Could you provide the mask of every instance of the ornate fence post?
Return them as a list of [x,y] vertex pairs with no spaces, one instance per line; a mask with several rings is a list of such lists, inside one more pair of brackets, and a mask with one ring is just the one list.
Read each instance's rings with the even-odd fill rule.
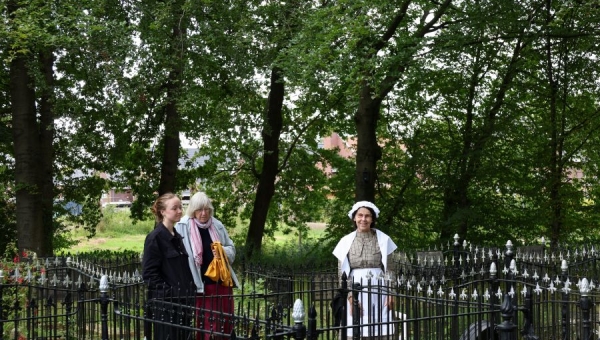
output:
[[[71,329],[71,313],[73,306],[73,302],[72,295],[70,291],[68,291],[64,299],[63,300],[63,304],[65,307],[66,316],[65,321],[66,334],[65,335],[66,339],[70,339],[70,335],[69,333]],[[66,279],[67,281],[68,279],[68,275]],[[68,286],[67,284],[67,288],[68,290]]]
[[307,339],[310,340],[315,340],[318,338],[317,325],[317,313],[314,304],[309,308],[308,318],[308,322]]
[[583,278],[580,285],[580,291],[581,295],[580,306],[582,310],[582,321],[583,325],[582,330],[583,330],[582,339],[587,340],[592,339],[592,333],[590,325],[591,325],[590,314],[592,303],[589,296],[590,290],[589,281],[585,278]]
[[455,278],[458,274],[459,270],[457,267],[458,267],[459,259],[459,252],[460,244],[459,240],[460,238],[458,234],[455,234],[453,238],[454,239],[453,248],[453,258],[452,262],[454,266],[453,270],[454,272],[454,276]]
[[513,308],[510,296],[508,294],[504,294],[503,302],[500,309],[502,318],[503,320],[500,324],[495,327],[499,332],[499,340],[510,340],[514,332],[515,326],[512,321],[514,308]]
[[[516,321],[517,315],[517,310],[516,306],[517,302],[516,292],[517,288],[516,283],[516,272],[517,274],[516,262],[514,259],[513,245],[511,240],[508,240],[506,244],[506,248],[504,260],[504,267],[506,279],[506,293],[511,300],[512,319]],[[515,340],[516,338],[516,333],[511,333],[510,339]]]
[[506,292],[509,292],[511,287],[514,285],[514,276],[511,270],[510,271],[512,261],[513,261],[514,254],[512,250],[513,245],[511,241],[509,239],[506,244],[506,248],[504,260],[504,268],[510,270],[507,273],[508,280],[506,282]]
[[491,319],[494,325],[499,323],[495,312],[496,308],[497,301],[501,297],[496,295],[499,288],[497,273],[497,267],[495,262],[491,262],[489,272],[490,273],[491,289],[490,301],[491,307]]
[[524,315],[524,325],[521,334],[523,335],[523,339],[528,340],[537,340],[540,338],[535,335],[534,325],[533,327],[534,322],[533,317],[534,317],[533,308],[534,308],[533,301],[532,292],[525,287],[526,291],[524,293],[525,298],[524,307],[522,311]]
[[561,305],[562,310],[561,314],[562,318],[562,334],[561,339],[566,340],[570,339],[570,325],[569,300],[568,302],[569,297],[568,294],[570,290],[570,284],[568,276],[568,265],[566,260],[562,260],[561,267],[562,274],[562,278],[564,286],[562,290],[562,301]]
[[78,303],[76,324],[77,326],[77,337],[81,339],[82,338],[86,338],[86,333],[87,335],[85,324],[86,326],[86,313],[84,305],[85,297],[85,291],[87,291],[87,287],[85,283],[81,282],[78,287]]
[[101,340],[108,340],[108,306],[109,302],[108,289],[109,291],[108,276],[104,274],[101,278],[99,287],[100,293],[101,317]]
[[303,322],[305,315],[303,305],[301,300],[297,299],[294,304],[293,309],[292,318],[294,319],[295,325],[293,326],[294,332],[294,340],[301,340],[305,338],[306,334],[306,327]]

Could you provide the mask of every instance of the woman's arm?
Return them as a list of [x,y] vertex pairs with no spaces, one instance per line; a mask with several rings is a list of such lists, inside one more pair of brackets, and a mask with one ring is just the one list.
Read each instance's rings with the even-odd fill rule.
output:
[[218,232],[221,239],[221,243],[224,251],[228,259],[231,265],[235,260],[236,254],[236,249],[233,241],[230,237],[224,225],[220,221],[215,219],[215,226]]
[[162,277],[160,268],[162,264],[162,255],[156,239],[155,237],[147,237],[145,241],[142,264],[142,277],[150,289],[156,289],[162,286],[166,286],[166,283]]

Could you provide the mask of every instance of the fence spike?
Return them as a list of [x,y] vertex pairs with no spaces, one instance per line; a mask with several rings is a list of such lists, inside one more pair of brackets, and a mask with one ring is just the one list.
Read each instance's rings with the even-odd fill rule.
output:
[[27,272],[25,279],[28,283],[32,282],[32,275],[30,267],[29,269],[28,267]]
[[302,301],[303,300],[297,299],[296,298],[293,308],[292,318],[294,319],[295,323],[301,323],[304,319],[305,315],[304,308]]
[[471,296],[474,301],[476,301],[479,296],[477,292],[477,289],[475,288]]
[[69,287],[72,281],[70,279],[69,275],[66,275],[64,280],[63,281],[63,285],[64,283],[65,287]]
[[46,276],[46,272],[45,267],[42,267],[40,271],[40,279],[39,277],[38,281],[41,285],[45,285],[45,284],[47,280]]
[[564,284],[564,287],[562,289],[563,292],[567,294],[569,294],[571,290],[570,286],[571,286],[572,283],[570,282],[568,278],[567,279]]
[[53,286],[57,286],[58,282],[59,282],[58,278],[56,274],[53,274],[53,277],[51,281],[50,282]]
[[20,266],[16,266],[14,272],[13,276],[12,277],[16,283],[17,282],[18,282],[21,277],[19,267]]
[[579,289],[582,295],[584,296],[588,296],[590,292],[590,285],[586,277],[581,280],[581,286],[580,284]]

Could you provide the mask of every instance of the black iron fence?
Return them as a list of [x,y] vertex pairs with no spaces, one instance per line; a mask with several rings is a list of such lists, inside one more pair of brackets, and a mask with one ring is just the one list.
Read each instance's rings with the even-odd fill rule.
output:
[[[237,270],[242,282],[232,295],[222,295],[220,301],[233,301],[235,308],[232,314],[216,311],[208,317],[208,311],[196,306],[194,297],[178,296],[174,299],[148,300],[145,286],[140,277],[140,262],[138,257],[107,261],[80,256],[34,259],[5,265],[0,275],[0,339],[151,339],[153,330],[163,324],[181,330],[177,337],[195,339],[197,334],[208,333],[214,338],[273,339],[335,339],[360,336],[358,330],[368,327],[379,334],[389,332],[388,339],[449,339],[453,340],[496,339],[599,339],[598,298],[600,276],[598,251],[592,246],[549,251],[544,247],[514,249],[510,243],[500,248],[483,248],[457,243],[444,249],[421,252],[398,252],[394,260],[396,272],[364,282],[354,283],[338,278],[336,263],[318,272],[315,268],[292,268],[245,264]],[[393,297],[388,321],[347,325],[345,300],[366,290],[374,295],[383,294]],[[199,326],[206,317],[230,323],[231,327],[218,327],[207,330]],[[336,295],[342,296],[341,313],[336,315],[331,303]],[[356,304],[353,313],[364,307]]]

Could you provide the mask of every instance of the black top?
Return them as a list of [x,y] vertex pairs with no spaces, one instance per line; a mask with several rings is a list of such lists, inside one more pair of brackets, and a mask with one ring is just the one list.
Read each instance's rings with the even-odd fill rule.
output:
[[212,242],[213,242],[208,229],[198,228],[199,232],[202,242],[203,249],[201,271],[201,278],[205,285],[210,284],[214,284],[217,283],[210,278],[205,276],[205,274],[211,262],[213,261],[214,257],[211,246]]
[[145,240],[142,264],[142,275],[143,279],[148,285],[149,293],[150,297],[182,296],[193,295],[196,289],[188,262],[188,255],[183,244],[181,235],[174,230],[173,236],[161,222],[157,227],[147,235]]

